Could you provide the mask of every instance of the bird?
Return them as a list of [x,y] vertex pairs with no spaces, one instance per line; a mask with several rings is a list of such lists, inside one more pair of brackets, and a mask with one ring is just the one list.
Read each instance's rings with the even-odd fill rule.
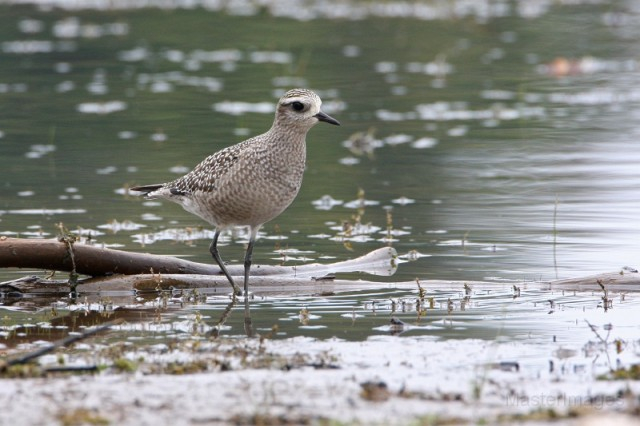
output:
[[309,130],[319,122],[323,122],[339,126],[341,122],[321,111],[321,98],[309,89],[298,88],[287,91],[278,101],[272,126],[264,133],[223,149],[207,157],[191,171],[180,178],[164,183],[130,187],[130,191],[139,192],[148,199],[165,199],[179,204],[187,211],[201,218],[216,228],[209,250],[213,258],[231,285],[235,295],[243,295],[242,291],[231,276],[221,258],[217,245],[220,232],[235,226],[248,226],[250,235],[244,258],[244,295],[248,294],[249,275],[252,262],[252,254],[258,231],[262,225],[280,215],[293,201],[300,190],[306,159],[306,136]]

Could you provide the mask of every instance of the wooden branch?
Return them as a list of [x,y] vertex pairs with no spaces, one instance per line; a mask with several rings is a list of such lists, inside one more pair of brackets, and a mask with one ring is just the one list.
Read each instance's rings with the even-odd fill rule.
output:
[[120,324],[125,320],[122,319],[116,319],[116,320],[85,330],[82,332],[57,341],[47,346],[38,349],[18,357],[10,359],[5,362],[0,363],[0,372],[13,365],[24,364],[34,359],[51,352],[60,347],[68,346],[74,343],[110,329],[112,326]]
[[[178,290],[197,289],[203,293],[231,294],[231,288],[225,277],[188,274],[139,274],[137,275],[118,275],[90,278],[79,281],[78,290],[84,295],[131,295],[135,293],[156,292],[163,290]],[[462,291],[466,285],[480,287],[484,290],[504,291],[505,286],[531,287],[572,291],[602,291],[602,284],[609,291],[633,292],[640,291],[640,274],[614,272],[585,277],[541,282],[502,282],[421,280],[420,285],[428,292],[435,289],[440,291],[457,290]],[[417,289],[416,281],[390,282],[379,282],[363,280],[323,279],[277,275],[252,277],[250,289],[254,295],[291,295],[333,293],[358,290],[390,287],[394,288]],[[70,289],[68,282],[61,280],[51,280],[34,276],[18,279],[0,284],[0,291],[8,295],[35,294],[51,296],[69,295]]]
[[[222,275],[220,269],[212,264],[204,264],[167,256],[128,252],[78,243],[71,244],[71,249],[67,243],[52,239],[24,239],[0,237],[0,268],[13,267],[60,271],[74,271],[80,275],[101,276],[118,274],[129,275],[153,273],[176,274]],[[393,248],[386,247],[374,251],[359,258],[329,265],[312,264],[296,266],[273,266],[255,265],[251,271],[252,276],[267,275],[285,275],[303,277],[320,276],[328,273],[361,271],[379,275],[392,275],[397,269],[396,259],[397,255]],[[233,276],[243,275],[243,267],[230,265],[228,269]],[[73,261],[70,253],[73,249]]]
[[[77,243],[72,244],[75,260],[75,270],[78,274],[96,276],[115,274],[137,274],[150,272],[199,274],[211,275],[220,273],[219,268],[209,265],[201,264],[172,257],[138,253],[133,253]],[[67,244],[54,239],[25,239],[0,237],[0,268],[13,267],[60,271],[73,271],[73,265]]]
[[[78,282],[78,289],[83,295],[126,294],[157,292],[163,290],[181,290],[198,289],[201,293],[231,295],[232,289],[225,277],[185,274],[139,274],[137,275],[116,275],[84,279]],[[277,275],[251,277],[250,290],[253,295],[291,295],[332,293],[368,289],[378,289],[387,287],[398,288],[417,288],[416,281],[398,282],[377,282],[364,280],[316,279]],[[37,294],[51,296],[69,295],[70,285],[65,280],[50,280],[32,275],[0,284],[0,291],[9,294]],[[429,280],[420,283],[427,289],[464,289],[464,284],[473,285],[481,285],[486,288],[504,289],[504,283],[443,281]]]

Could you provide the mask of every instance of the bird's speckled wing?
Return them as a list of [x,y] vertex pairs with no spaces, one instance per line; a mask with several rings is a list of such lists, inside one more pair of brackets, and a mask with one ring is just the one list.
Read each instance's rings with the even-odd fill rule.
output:
[[175,180],[164,185],[164,188],[169,190],[174,195],[188,196],[196,192],[211,192],[216,189],[216,185],[226,173],[230,171],[234,164],[238,162],[243,152],[252,141],[252,139],[240,143],[226,148],[206,158],[200,163],[189,173]]

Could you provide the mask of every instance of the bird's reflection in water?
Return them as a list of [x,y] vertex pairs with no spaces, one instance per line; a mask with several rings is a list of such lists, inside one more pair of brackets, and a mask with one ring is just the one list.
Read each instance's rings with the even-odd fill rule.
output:
[[[220,336],[220,331],[230,316],[231,313],[238,302],[238,295],[233,294],[230,302],[224,309],[220,318],[216,324],[212,329],[210,336],[216,338]],[[249,298],[249,296],[246,292],[243,297],[244,309],[244,330],[247,337],[254,337],[254,331],[251,316]]]
[[254,337],[254,332],[252,324],[251,314],[250,311],[249,298],[247,292],[244,295],[244,327],[247,337]]

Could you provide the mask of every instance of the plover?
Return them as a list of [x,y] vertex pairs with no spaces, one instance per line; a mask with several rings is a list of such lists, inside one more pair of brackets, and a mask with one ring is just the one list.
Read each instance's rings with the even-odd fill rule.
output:
[[248,294],[248,283],[254,245],[258,231],[262,225],[278,216],[291,204],[300,189],[305,165],[307,132],[320,121],[335,125],[341,125],[338,121],[320,110],[321,100],[317,94],[307,89],[294,89],[285,93],[277,104],[273,125],[267,132],[221,150],[208,157],[186,175],[167,183],[132,187],[130,190],[143,193],[148,199],[163,198],[179,204],[186,210],[200,217],[215,227],[215,233],[209,251],[232,286],[235,294],[242,294],[241,290],[233,280],[220,256],[217,245],[221,231],[234,226],[249,226],[250,236],[244,259],[244,294]]

